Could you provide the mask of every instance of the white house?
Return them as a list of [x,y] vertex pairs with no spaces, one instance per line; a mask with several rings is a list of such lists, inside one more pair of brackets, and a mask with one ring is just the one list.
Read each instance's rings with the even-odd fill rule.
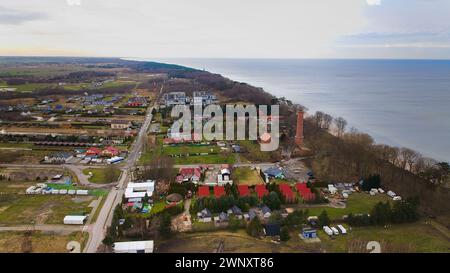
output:
[[233,182],[231,178],[231,172],[229,169],[225,168],[221,170],[217,177],[217,185],[219,186],[223,186],[227,184],[233,184]]
[[141,199],[145,197],[146,194],[148,197],[151,197],[153,193],[155,185],[155,181],[151,180],[147,180],[146,182],[128,183],[127,187],[125,191],[125,198],[135,200],[143,200]]

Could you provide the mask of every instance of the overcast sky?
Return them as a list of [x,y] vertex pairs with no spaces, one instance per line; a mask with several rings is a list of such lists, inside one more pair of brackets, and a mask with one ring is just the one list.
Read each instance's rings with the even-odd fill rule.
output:
[[450,59],[450,0],[158,0],[0,0],[0,55],[116,56],[125,57],[167,58],[192,57],[257,58],[441,58]]

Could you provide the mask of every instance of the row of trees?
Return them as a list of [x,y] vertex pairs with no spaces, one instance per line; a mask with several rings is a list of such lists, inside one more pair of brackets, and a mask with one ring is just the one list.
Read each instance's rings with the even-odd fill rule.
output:
[[226,195],[228,196],[223,196],[219,198],[211,197],[205,197],[197,199],[191,203],[191,207],[190,210],[192,213],[196,213],[206,208],[210,210],[214,213],[219,213],[227,210],[236,205],[238,207],[244,212],[248,212],[250,208],[258,205],[259,201],[257,197],[253,196],[240,197],[236,198],[234,196]]
[[[439,185],[449,180],[449,168],[447,163],[438,163],[429,160],[425,167],[419,167],[424,160],[412,160],[416,157],[407,149],[398,149],[383,145],[376,145],[370,136],[352,129],[342,134],[340,138],[332,134],[328,131],[318,126],[315,117],[305,119],[305,143],[316,155],[310,166],[318,179],[325,181],[355,181],[362,177],[367,177],[373,174],[379,174],[384,186],[405,197],[419,195],[421,202],[421,211],[435,215],[448,213],[450,209],[450,203],[443,201],[448,199],[450,190]],[[430,179],[434,181],[441,181],[436,183],[430,183]]]
[[310,119],[316,128],[331,132],[335,132],[337,136],[348,142],[359,145],[371,152],[377,157],[405,170],[409,171],[424,178],[439,183],[447,182],[450,175],[450,167],[448,162],[439,162],[433,159],[423,156],[418,152],[412,149],[404,147],[400,148],[391,146],[384,144],[375,144],[373,138],[367,134],[359,132],[355,128],[351,128],[348,133],[346,131],[347,121],[341,117],[335,118],[328,114],[318,111],[310,118]]
[[381,225],[385,225],[391,223],[395,224],[402,223],[408,223],[417,221],[419,218],[418,208],[419,206],[419,199],[416,197],[410,198],[404,201],[396,202],[392,205],[388,202],[381,202],[377,203],[371,211],[370,215],[366,214],[357,215],[349,214],[347,219],[346,219],[349,224],[355,226]]

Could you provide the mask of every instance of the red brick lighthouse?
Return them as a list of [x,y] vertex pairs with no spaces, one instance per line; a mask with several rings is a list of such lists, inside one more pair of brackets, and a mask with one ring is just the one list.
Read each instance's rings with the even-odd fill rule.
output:
[[304,137],[303,134],[303,122],[304,112],[300,110],[301,111],[297,112],[297,124],[296,131],[295,142],[297,146],[302,146]]

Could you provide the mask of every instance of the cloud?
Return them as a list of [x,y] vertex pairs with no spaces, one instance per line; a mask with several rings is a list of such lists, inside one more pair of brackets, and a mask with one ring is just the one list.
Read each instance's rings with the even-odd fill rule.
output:
[[46,14],[38,12],[32,12],[24,11],[13,9],[11,9],[0,6],[0,24],[17,25],[19,25],[29,21],[32,21],[44,19],[49,18]]
[[370,6],[377,6],[381,5],[381,2],[383,1],[379,0],[366,0],[367,4]]

